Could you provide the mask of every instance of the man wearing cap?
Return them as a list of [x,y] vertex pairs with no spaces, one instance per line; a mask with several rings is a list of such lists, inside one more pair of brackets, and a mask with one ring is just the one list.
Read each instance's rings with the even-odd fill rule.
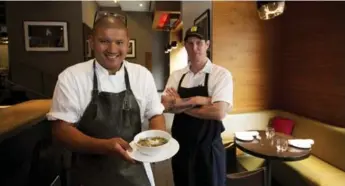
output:
[[[162,98],[162,102],[166,109],[166,112],[174,112],[175,114],[172,126],[172,136],[180,143],[180,150],[172,159],[172,167],[175,186],[226,186],[225,151],[221,138],[221,134],[224,130],[222,120],[231,109],[233,104],[233,85],[231,73],[226,69],[217,65],[213,64],[207,56],[207,52],[210,42],[200,27],[194,26],[187,30],[184,40],[189,59],[189,63],[187,67],[173,72],[169,78]],[[183,103],[191,105],[193,107],[186,110],[180,110],[175,107],[176,103],[180,104]]]

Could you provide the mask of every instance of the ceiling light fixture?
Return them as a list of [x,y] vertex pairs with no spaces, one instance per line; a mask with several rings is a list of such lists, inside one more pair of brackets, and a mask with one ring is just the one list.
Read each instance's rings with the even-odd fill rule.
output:
[[119,1],[117,0],[112,0],[116,3]]
[[141,3],[138,5],[141,7],[144,5]]

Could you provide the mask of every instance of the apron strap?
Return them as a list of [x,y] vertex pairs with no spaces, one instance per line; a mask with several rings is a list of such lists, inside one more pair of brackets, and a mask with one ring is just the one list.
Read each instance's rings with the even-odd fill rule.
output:
[[[209,87],[208,86],[209,73],[206,73],[205,75],[205,79],[204,82],[205,80],[204,85],[205,87]],[[183,75],[180,80],[178,86],[178,88],[180,88],[183,80],[185,76],[187,73],[183,74]]]
[[129,97],[128,93],[131,92],[132,92],[129,79],[127,70],[125,66],[124,67],[125,76],[125,80],[126,90],[125,97],[122,104],[122,109],[127,111],[131,110],[132,106],[131,101],[130,102],[128,95]]
[[178,86],[178,90],[180,88],[183,80],[185,76],[188,72],[184,74],[183,75],[180,80]]
[[208,85],[209,73],[206,73],[205,75],[205,79],[204,82],[205,80],[204,85],[207,89]]
[[99,91],[98,90],[98,81],[96,71],[96,67],[95,63],[96,63],[94,59],[93,64],[93,73],[94,71],[93,75],[94,73],[93,78],[93,85],[92,96],[93,98],[98,95]]
[[126,90],[132,91],[131,90],[131,88],[129,79],[127,70],[125,66],[124,65],[125,75],[125,80]]

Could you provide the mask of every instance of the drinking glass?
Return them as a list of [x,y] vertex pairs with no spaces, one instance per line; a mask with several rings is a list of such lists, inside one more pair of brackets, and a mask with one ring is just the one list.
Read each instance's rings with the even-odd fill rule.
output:
[[284,138],[282,138],[281,141],[281,150],[284,152],[288,150],[288,140]]
[[281,151],[282,143],[280,138],[278,138],[277,137],[276,141],[275,145],[276,143],[276,148],[279,153]]
[[267,127],[266,130],[266,138],[268,139],[272,139],[275,135],[275,131],[273,127]]
[[283,152],[287,151],[288,147],[288,140],[284,138],[277,138],[276,141],[276,147],[278,152]]

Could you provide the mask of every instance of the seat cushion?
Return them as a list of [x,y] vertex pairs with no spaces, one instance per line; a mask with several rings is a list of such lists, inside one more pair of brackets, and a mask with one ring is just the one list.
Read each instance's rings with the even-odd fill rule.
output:
[[237,160],[241,166],[247,170],[248,171],[252,171],[257,169],[263,166],[265,161],[264,159],[253,156],[246,153],[244,153],[242,154],[237,156]]
[[290,119],[282,117],[277,116],[272,119],[272,126],[275,130],[277,132],[283,133],[289,135],[291,135],[294,127],[294,121]]
[[345,150],[344,146],[345,136],[345,128],[335,127],[337,126],[332,126],[326,123],[322,123],[322,122],[293,114],[286,112],[281,112],[277,115],[294,120],[295,124],[292,135],[296,138],[309,139],[313,139],[315,143],[312,148],[312,154],[324,161],[344,171],[345,171]]
[[[274,162],[272,168],[273,166],[273,172],[272,170],[273,175],[279,182],[284,184],[288,181],[289,184],[293,183],[295,185],[304,185],[327,186],[343,186],[345,182],[345,172],[331,165],[312,155],[308,158],[304,160],[298,161],[280,163]],[[284,179],[288,178],[288,180],[284,180]],[[302,178],[304,180],[298,180]]]

